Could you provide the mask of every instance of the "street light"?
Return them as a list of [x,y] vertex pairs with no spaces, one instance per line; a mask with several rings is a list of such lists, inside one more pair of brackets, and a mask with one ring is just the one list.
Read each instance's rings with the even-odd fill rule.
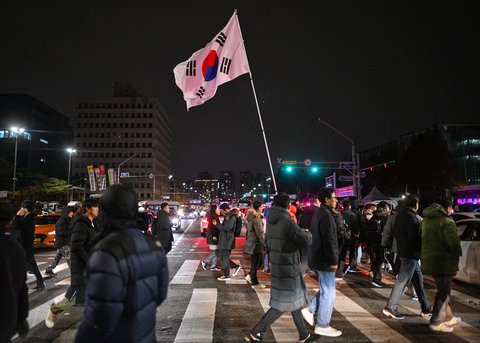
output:
[[[71,162],[72,154],[76,153],[76,150],[71,148],[67,148],[66,151],[67,151],[69,155],[68,164],[68,171],[67,180],[67,184],[70,185],[71,166]],[[73,191],[70,196],[73,197]],[[72,200],[71,198],[69,199]],[[69,192],[70,194],[70,191]]]
[[117,168],[117,172],[118,184],[122,183],[120,181],[120,167],[131,159],[135,157],[138,153],[137,151],[136,153],[135,153],[125,160],[119,164]]
[[13,192],[14,193],[15,192],[16,178],[16,173],[17,157],[18,137],[19,134],[24,134],[22,133],[26,130],[24,128],[12,127],[11,128],[11,132],[15,133],[15,145],[14,162],[13,179],[12,177],[13,184],[13,188],[12,186]]
[[354,141],[343,133],[338,130],[325,121],[320,117],[318,119],[319,122],[324,124],[331,129],[349,141],[350,141],[351,145],[352,162],[353,168],[352,167],[353,175],[353,187],[355,195],[359,201],[361,199],[361,195],[358,191],[358,186],[357,188],[358,183],[357,166],[356,158],[355,147]]
[[72,154],[76,153],[76,150],[71,148],[67,148],[66,150],[68,153],[69,154],[68,167],[67,184],[70,184],[71,168],[71,162]]

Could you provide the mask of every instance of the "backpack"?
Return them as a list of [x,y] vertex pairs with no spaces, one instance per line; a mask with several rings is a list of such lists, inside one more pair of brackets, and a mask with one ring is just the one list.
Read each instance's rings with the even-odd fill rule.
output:
[[370,219],[372,220],[368,220],[365,226],[365,232],[382,234],[383,230],[383,226],[384,226],[381,219]]
[[235,237],[239,237],[241,235],[242,225],[243,225],[242,220],[240,217],[236,217],[236,221],[234,231],[234,235]]

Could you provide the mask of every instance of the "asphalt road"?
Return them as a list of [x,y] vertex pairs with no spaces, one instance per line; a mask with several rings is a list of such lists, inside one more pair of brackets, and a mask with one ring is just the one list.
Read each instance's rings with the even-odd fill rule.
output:
[[[182,230],[174,234],[175,244],[171,252],[167,255],[170,273],[170,284],[167,300],[158,308],[156,332],[158,342],[245,342],[245,337],[268,308],[269,294],[269,273],[259,273],[260,282],[266,285],[265,289],[252,289],[244,278],[249,269],[249,258],[242,253],[245,241],[244,236],[237,239],[237,246],[232,255],[232,259],[240,261],[242,268],[238,275],[229,282],[217,281],[222,272],[204,271],[199,262],[210,252],[204,238],[200,237],[199,221],[183,221]],[[455,315],[462,317],[462,324],[452,333],[434,333],[429,329],[427,320],[420,317],[420,304],[406,295],[401,298],[399,311],[406,314],[406,318],[399,321],[385,317],[382,312],[395,280],[391,275],[384,274],[385,288],[373,288],[365,265],[358,273],[348,275],[337,283],[337,297],[331,325],[344,332],[340,338],[321,337],[320,342],[480,342],[480,288],[457,282],[453,283],[452,305]],[[75,307],[60,315],[53,329],[48,329],[43,322],[49,305],[57,299],[61,299],[69,284],[69,270],[63,260],[55,271],[59,274],[46,280],[48,290],[30,293],[30,309],[29,319],[32,328],[25,342],[72,342],[82,314],[82,307]],[[296,342],[298,338],[291,316],[287,313],[265,334],[265,342]],[[40,250],[35,254],[40,268],[44,272],[50,258],[54,257],[54,250]],[[318,288],[316,279],[306,276],[309,296],[313,296]],[[435,291],[433,281],[427,277],[425,281],[428,298],[433,302]],[[34,277],[29,275],[30,288],[35,285]]]

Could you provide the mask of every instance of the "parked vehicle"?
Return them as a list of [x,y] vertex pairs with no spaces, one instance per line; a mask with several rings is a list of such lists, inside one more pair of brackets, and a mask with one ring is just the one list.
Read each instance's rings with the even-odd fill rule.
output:
[[39,215],[35,218],[34,246],[34,247],[38,248],[43,247],[54,248],[55,238],[55,225],[57,221],[61,215],[60,213],[49,213],[51,214]]
[[472,219],[479,218],[480,220],[480,213],[476,212],[455,212],[451,214],[451,216],[455,222],[456,222],[460,220],[469,219],[474,218]]
[[470,284],[480,285],[480,219],[466,219],[456,222],[461,242],[462,254],[459,261],[459,270],[454,278]]

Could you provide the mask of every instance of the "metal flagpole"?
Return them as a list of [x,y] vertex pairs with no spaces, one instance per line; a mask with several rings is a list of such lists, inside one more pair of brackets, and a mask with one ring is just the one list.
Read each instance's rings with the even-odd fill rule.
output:
[[257,97],[253,80],[253,77],[250,68],[248,57],[244,43],[243,37],[238,18],[237,11],[235,8],[234,13],[237,17],[237,22],[239,30],[241,37],[242,43],[245,53],[245,55],[247,60],[250,78],[251,83],[255,101],[258,114],[262,133],[264,141],[268,159],[269,164],[273,183],[274,187],[275,193],[278,193],[277,187],[270,155],[267,141],[264,127]]

